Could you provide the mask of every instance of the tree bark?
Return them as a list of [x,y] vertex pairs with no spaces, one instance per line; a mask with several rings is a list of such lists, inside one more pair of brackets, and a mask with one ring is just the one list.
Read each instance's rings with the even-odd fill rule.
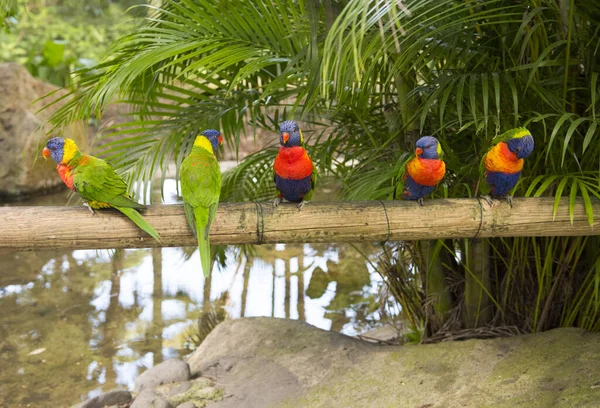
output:
[[[496,201],[493,207],[474,199],[451,199],[429,200],[422,207],[413,202],[401,201],[385,201],[385,212],[381,201],[311,203],[299,211],[295,204],[283,204],[274,209],[269,203],[263,203],[261,212],[254,203],[221,203],[210,236],[212,244],[244,244],[388,241],[480,237],[600,235],[600,218],[596,217],[593,228],[589,225],[582,200],[577,200],[574,209],[574,221],[570,223],[568,196],[560,201],[556,217],[553,217],[553,198],[516,198],[512,209],[504,202]],[[32,250],[56,248],[83,249],[160,247],[198,245],[188,228],[182,205],[154,205],[142,215],[161,235],[161,242],[154,240],[115,210],[98,211],[93,215],[85,207],[0,207],[0,250]],[[600,200],[592,199],[594,213],[600,214]]]

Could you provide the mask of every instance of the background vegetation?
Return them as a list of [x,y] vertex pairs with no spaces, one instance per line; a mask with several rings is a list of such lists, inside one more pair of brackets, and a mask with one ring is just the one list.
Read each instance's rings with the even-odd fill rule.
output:
[[4,4],[0,9],[2,30],[0,30],[0,62],[17,62],[23,65],[36,77],[59,86],[72,85],[71,73],[77,69],[90,68],[97,64],[106,53],[108,46],[114,41],[132,29],[135,20],[144,14],[137,9],[128,16],[124,14],[126,8],[144,2],[143,0],[122,0],[118,1],[102,0],[81,1],[75,0],[4,0]]
[[[142,26],[117,39],[101,64],[78,72],[78,87],[53,119],[57,129],[74,119],[100,113],[109,103],[120,100],[134,106],[131,121],[107,136],[126,135],[102,146],[101,153],[117,164],[128,178],[150,181],[173,160],[179,167],[199,129],[218,126],[234,148],[248,125],[275,131],[279,122],[288,116],[302,119],[309,141],[311,154],[324,174],[341,182],[340,199],[392,199],[399,175],[416,139],[423,133],[438,136],[445,151],[448,173],[436,196],[473,197],[479,190],[479,163],[495,135],[516,126],[527,126],[535,136],[536,151],[527,161],[516,195],[582,198],[589,208],[590,200],[600,198],[600,145],[598,138],[598,52],[600,45],[600,6],[584,0],[393,0],[257,0],[172,0],[157,3]],[[600,331],[600,247],[597,237],[557,237],[479,240],[470,239],[384,245],[379,266],[414,333],[414,340],[449,338],[447,334],[482,335],[543,330],[559,326],[577,326]],[[241,200],[261,199],[272,196],[271,164],[276,150],[268,145],[225,176],[222,199]]]

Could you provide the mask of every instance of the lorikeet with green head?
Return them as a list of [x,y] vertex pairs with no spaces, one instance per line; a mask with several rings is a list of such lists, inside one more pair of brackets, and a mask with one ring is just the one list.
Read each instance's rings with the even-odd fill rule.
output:
[[127,186],[123,180],[105,160],[81,153],[72,139],[55,137],[48,140],[42,153],[44,158],[51,157],[56,162],[59,175],[68,188],[78,193],[92,212],[97,209],[114,208],[124,214],[140,228],[159,241],[159,235],[149,223],[137,211],[147,208],[133,200],[127,193]]
[[[508,131],[496,137],[493,142],[494,144],[483,158],[483,165],[485,169],[485,180],[490,190],[491,197],[505,197],[512,208],[512,197],[509,193],[516,185],[520,177],[524,163],[524,159],[528,157],[533,151],[534,147],[534,140],[530,132],[524,128],[517,128]],[[483,197],[491,207],[492,201],[490,196],[484,195]]]
[[281,123],[280,128],[280,148],[274,162],[274,181],[278,192],[278,196],[273,202],[274,207],[278,206],[284,199],[291,202],[297,202],[300,210],[306,203],[310,202],[316,183],[317,175],[317,171],[304,146],[304,139],[301,131],[297,123],[291,120],[288,120]]
[[193,233],[197,238],[202,267],[204,276],[209,276],[211,268],[211,258],[209,238],[210,229],[215,217],[219,201],[221,186],[221,172],[216,156],[219,145],[223,143],[223,137],[218,130],[206,130],[196,137],[190,154],[182,162],[180,173],[181,186],[186,218]]
[[415,157],[408,162],[406,166],[406,170],[403,177],[404,184],[402,194],[405,199],[410,200],[415,200],[422,206],[424,197],[432,192],[435,187],[444,176],[446,167],[442,159],[443,153],[440,143],[435,137],[429,136],[423,136],[416,142]]

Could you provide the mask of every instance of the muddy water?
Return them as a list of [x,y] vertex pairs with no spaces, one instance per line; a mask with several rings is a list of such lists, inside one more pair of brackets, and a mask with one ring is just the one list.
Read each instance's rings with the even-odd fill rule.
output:
[[[244,316],[273,316],[304,320],[316,326],[353,335],[376,326],[381,317],[380,298],[382,282],[362,254],[376,254],[377,248],[367,244],[356,247],[346,244],[304,245],[273,245],[247,248],[227,247],[224,264],[215,269],[207,281],[201,275],[199,257],[196,248],[174,248],[104,251],[47,251],[0,254],[0,407],[62,407],[118,386],[132,387],[138,374],[165,359],[190,353],[199,337],[198,320],[203,322],[201,331],[224,318],[238,318]],[[63,193],[19,204],[36,205],[64,205],[67,200]]]

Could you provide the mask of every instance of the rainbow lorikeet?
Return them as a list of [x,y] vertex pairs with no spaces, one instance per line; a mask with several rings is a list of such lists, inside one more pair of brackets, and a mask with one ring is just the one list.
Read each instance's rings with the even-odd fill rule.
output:
[[423,197],[431,193],[439,182],[445,175],[445,164],[442,159],[443,153],[441,146],[437,139],[431,136],[422,136],[416,143],[415,157],[409,161],[406,166],[406,170],[403,177],[404,183],[402,195],[406,200],[416,200],[422,207],[423,203]]
[[310,202],[316,183],[317,175],[317,171],[304,146],[304,139],[301,131],[298,125],[295,121],[289,120],[281,123],[280,128],[280,148],[274,162],[274,181],[278,192],[278,196],[273,202],[274,207],[278,206],[284,199],[291,202],[297,202],[300,210],[306,203]]
[[191,152],[183,161],[181,165],[180,175],[182,196],[184,203],[184,208],[187,221],[193,233],[197,237],[200,257],[204,276],[209,276],[211,268],[211,260],[209,236],[210,229],[215,217],[219,201],[221,186],[221,172],[216,156],[219,145],[223,143],[223,137],[218,130],[206,130],[196,137]]
[[[508,131],[498,136],[493,140],[497,142],[492,146],[483,159],[483,165],[485,169],[485,180],[490,189],[490,193],[492,197],[505,197],[512,208],[512,197],[509,193],[516,185],[521,174],[525,159],[531,154],[534,148],[534,140],[530,132],[524,128],[517,128]],[[492,201],[490,196],[484,195],[483,197],[491,207]]]
[[42,153],[44,158],[51,157],[56,162],[59,175],[68,188],[78,193],[84,201],[85,205],[93,212],[97,209],[114,208],[124,214],[140,228],[159,241],[159,235],[149,223],[139,214],[138,210],[145,210],[145,206],[134,201],[127,193],[127,186],[123,180],[106,161],[99,158],[81,153],[73,140],[66,138],[54,137],[48,140]]

